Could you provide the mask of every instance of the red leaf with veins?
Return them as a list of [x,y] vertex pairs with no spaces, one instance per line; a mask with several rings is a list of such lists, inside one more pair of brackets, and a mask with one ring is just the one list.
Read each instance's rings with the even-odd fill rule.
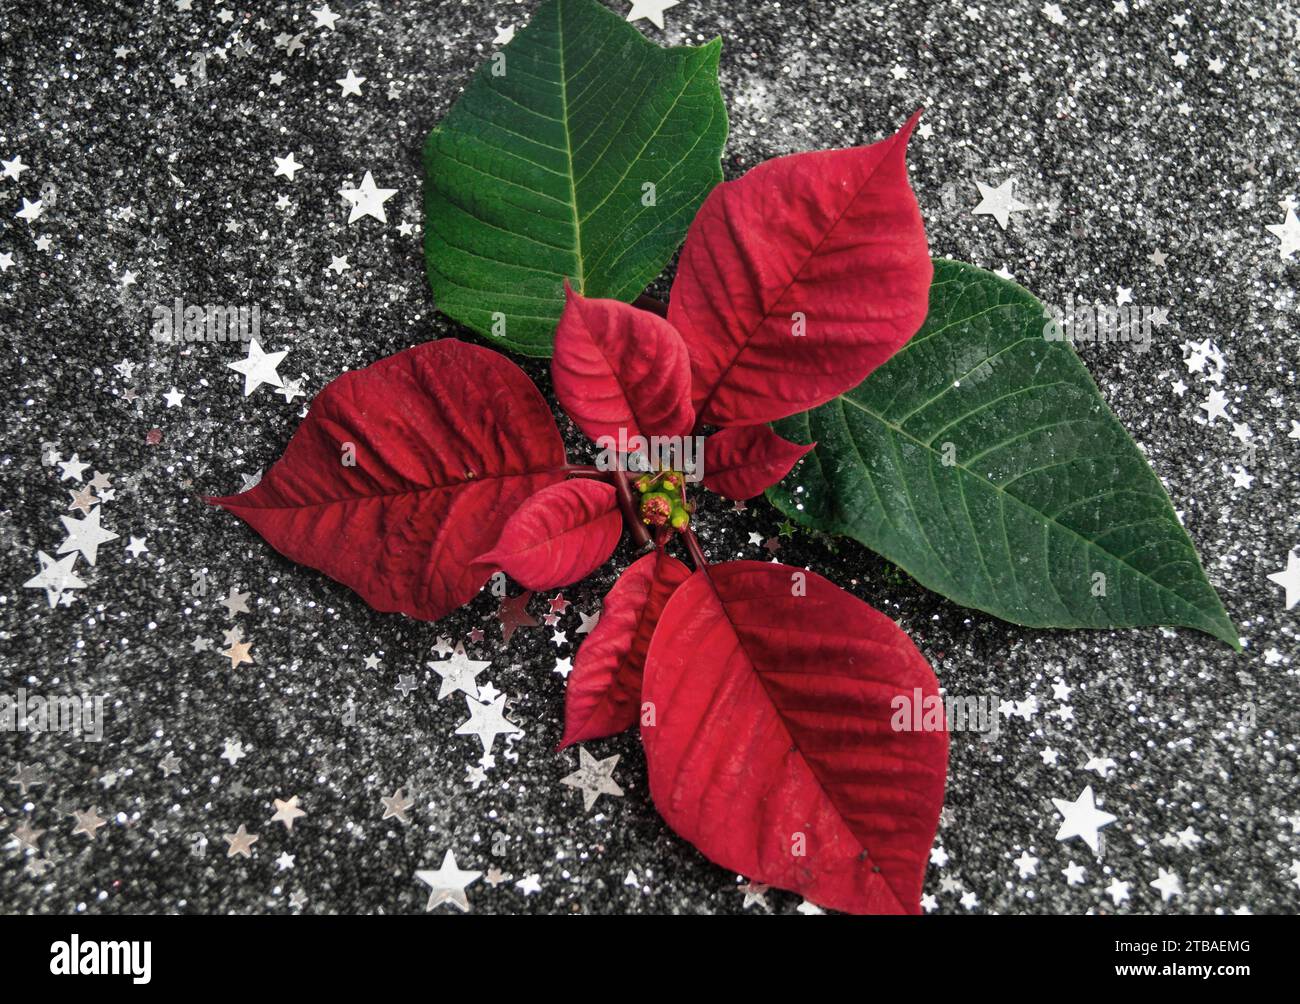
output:
[[535,591],[566,585],[584,577],[608,559],[615,549],[623,528],[623,517],[612,485],[581,478],[545,488],[526,500],[505,524],[495,548],[478,559],[479,564],[499,568],[527,588]]
[[662,610],[675,589],[691,575],[690,568],[660,549],[637,560],[622,574],[604,600],[599,621],[578,652],[566,692],[565,731],[560,750],[576,742],[617,734],[639,722],[642,675],[646,654]]
[[[712,191],[689,229],[671,295],[668,318],[687,342],[693,373],[693,400],[697,421],[721,426],[757,424],[807,410],[860,383],[913,335],[926,317],[932,268],[920,212],[908,182],[904,152],[916,115],[895,135],[871,146],[797,154],[770,160]],[[803,316],[804,334],[797,335],[796,316]]]
[[619,301],[584,297],[565,284],[566,305],[555,334],[552,370],[555,392],[562,407],[591,439],[617,435],[670,436],[689,434],[693,423],[690,360],[681,335],[662,317]]
[[816,444],[801,445],[790,442],[777,435],[767,424],[726,428],[708,437],[704,442],[703,486],[734,501],[753,498],[786,476],[797,461],[813,448]]
[[948,748],[947,732],[893,731],[893,698],[937,695],[937,681],[928,664],[900,629],[887,617],[816,574],[778,564],[742,561],[707,567],[678,588],[665,607],[646,659],[642,699],[655,707],[657,724],[642,728],[651,793],[664,820],[714,862],[756,880],[792,890],[825,907],[857,913],[918,913],[923,878],[942,803]]
[[[333,380],[313,401],[308,416],[292,436],[283,456],[256,486],[243,494],[209,499],[238,515],[287,558],[316,568],[358,592],[373,607],[435,621],[476,595],[490,571],[473,560],[495,543],[508,517],[534,492],[563,479],[564,446],[545,401],[521,369],[496,352],[451,338],[414,347]],[[355,452],[355,467],[343,464],[349,443]]]

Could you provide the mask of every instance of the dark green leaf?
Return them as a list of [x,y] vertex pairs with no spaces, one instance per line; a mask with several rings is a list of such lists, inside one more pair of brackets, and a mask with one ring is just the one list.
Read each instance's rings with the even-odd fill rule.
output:
[[698,47],[661,48],[594,0],[547,0],[510,44],[490,56],[425,146],[426,261],[437,308],[488,338],[529,355],[549,356],[555,327],[564,305],[563,279],[585,295],[631,301],[657,276],[680,244],[705,195],[721,180],[720,157],[728,122],[717,79],[720,40]]
[[814,410],[775,423],[784,438],[818,446],[769,496],[777,507],[804,525],[853,537],[902,567],[922,584],[963,605],[1024,625],[1046,627],[1190,626],[1238,646],[1236,633],[1160,483],[1105,401],[1069,343],[1044,339],[1044,306],[1024,289],[983,270],[955,262],[937,261],[927,322],[908,344],[858,387]]

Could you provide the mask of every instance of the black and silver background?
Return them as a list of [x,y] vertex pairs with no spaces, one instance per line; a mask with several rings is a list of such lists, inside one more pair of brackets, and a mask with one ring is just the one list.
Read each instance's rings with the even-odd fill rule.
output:
[[[421,145],[505,26],[524,24],[533,2],[332,2],[337,29],[313,28],[312,3],[0,3],[0,156],[30,165],[17,181],[0,177],[0,251],[15,260],[0,276],[0,486],[0,663],[5,691],[106,696],[105,739],[0,734],[0,907],[16,912],[279,912],[336,913],[420,913],[428,891],[413,875],[453,850],[460,866],[510,877],[466,890],[475,912],[740,912],[739,880],[668,831],[649,801],[639,740],[630,734],[589,745],[595,756],[621,755],[614,777],[627,793],[584,812],[579,792],[558,782],[576,767],[576,750],[557,754],[565,689],[554,662],[575,652],[579,610],[594,614],[630,550],[565,594],[564,645],[545,628],[522,629],[505,648],[489,594],[436,625],[378,613],[322,574],[288,563],[234,517],[205,505],[200,495],[228,493],[279,457],[303,410],[264,386],[245,399],[234,344],[159,345],[148,336],[153,304],[259,304],[265,350],[289,350],[279,374],[303,380],[308,399],[338,374],[431,338],[469,335],[434,310],[422,262]],[[954,734],[946,805],[925,887],[935,912],[1294,912],[1300,905],[1300,796],[1297,792],[1297,615],[1270,580],[1300,541],[1296,294],[1300,259],[1282,260],[1266,225],[1283,221],[1282,199],[1300,195],[1300,12],[1293,3],[1061,3],[1062,26],[1037,3],[684,2],[637,28],[667,44],[724,38],[720,80],[732,123],[723,166],[729,178],[774,155],[881,139],[922,104],[932,133],[914,138],[908,159],[934,253],[1009,272],[1046,302],[1115,302],[1117,286],[1170,313],[1148,351],[1091,344],[1080,351],[1106,397],[1165,483],[1247,647],[1241,654],[1192,630],[1048,631],[1022,629],[943,601],[855,543],[777,533],[782,518],[760,499],[742,514],[711,496],[697,521],[711,557],[767,557],[748,537],[779,538],[778,559],[818,571],[899,620],[951,693],[1038,703],[1029,717],[1003,717],[997,742]],[[41,456],[52,448],[114,478],[102,522],[115,533],[70,605],[49,609],[43,591],[22,586],[61,542],[70,486]],[[465,779],[481,748],[454,730],[467,716],[460,696],[437,702],[437,677],[425,666],[437,635],[464,641],[478,627],[486,638],[468,644],[525,734],[474,789]],[[1089,783],[1114,822],[1097,857],[1078,838],[1059,843],[1053,797],[1073,801]],[[340,189],[368,172],[397,193],[385,206],[389,221],[349,224]],[[232,671],[219,650],[231,619],[219,601],[233,585],[252,594],[238,622],[256,661]],[[1014,176],[1022,203],[1007,230],[973,212],[979,190]],[[1222,419],[1208,426],[1198,404],[1217,386],[1252,433],[1253,458]],[[1186,343],[1211,339],[1223,355],[1222,384],[1188,371]],[[13,832],[26,819],[52,866],[34,878]],[[409,825],[383,819],[380,798],[402,785],[414,795]],[[251,859],[226,858],[223,836],[241,824],[261,836]],[[273,799],[298,795],[307,814],[289,831],[270,820]],[[71,810],[93,807],[108,821],[93,841],[73,833]],[[20,764],[39,764],[48,780],[25,795],[9,780]],[[1149,885],[1163,868],[1180,876],[1183,892],[1166,901]],[[292,152],[303,166],[294,180],[273,176],[273,158]],[[366,78],[360,98],[339,96],[348,68]],[[766,907],[790,914],[800,898],[772,890]],[[44,195],[44,213],[31,225],[14,213]],[[229,738],[249,754],[234,766],[219,758]],[[128,535],[147,536],[148,555],[128,556]],[[547,366],[520,361],[548,395]],[[1084,766],[1093,756],[1116,761],[1104,778]],[[1130,898],[1116,907],[1106,887],[1128,881]],[[536,873],[541,892],[526,897],[514,882]],[[1024,879],[1015,862],[1026,851],[1040,862]],[[1255,482],[1239,489],[1230,475],[1243,464]],[[417,690],[402,698],[398,675],[415,674]],[[128,382],[113,367],[125,358],[139,367]],[[165,777],[158,763],[174,753],[181,771]],[[332,255],[348,255],[350,271],[329,272]],[[191,595],[197,571],[210,583],[206,597]],[[1074,885],[1061,872],[1073,861],[1086,870]],[[302,35],[292,54],[275,37]]]

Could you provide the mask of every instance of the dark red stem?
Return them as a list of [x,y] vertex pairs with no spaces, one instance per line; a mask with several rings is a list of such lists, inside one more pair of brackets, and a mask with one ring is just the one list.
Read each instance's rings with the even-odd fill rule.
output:
[[696,570],[701,570],[707,567],[709,563],[693,530],[688,527],[682,534],[686,542],[686,546]]
[[631,490],[630,475],[621,471],[611,472],[618,501],[628,527],[638,547],[643,549],[651,543],[651,535],[646,525],[642,522],[635,506]]
[[633,303],[634,307],[652,312],[662,317],[667,317],[668,307],[664,302],[646,294],[641,294]]

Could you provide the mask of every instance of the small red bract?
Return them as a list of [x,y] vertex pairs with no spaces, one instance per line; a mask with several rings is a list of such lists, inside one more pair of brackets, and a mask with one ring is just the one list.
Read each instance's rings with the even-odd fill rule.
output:
[[706,442],[703,481],[705,487],[732,500],[743,500],[755,497],[785,477],[797,462],[817,444],[811,443],[805,445],[793,444],[781,438],[766,425],[729,427],[713,435]]
[[491,568],[501,570],[530,590],[541,590],[563,586],[585,577],[610,557],[621,535],[624,520],[617,503],[615,490],[611,485],[583,478],[548,487],[531,496],[505,524],[495,547],[477,560]]
[[566,285],[566,307],[556,331],[552,370],[557,401],[590,439],[659,435],[688,435],[695,423],[690,399],[691,367],[685,344],[671,324],[654,314],[615,300],[585,298]]
[[638,723],[641,704],[642,676],[646,655],[662,610],[676,588],[691,575],[688,567],[661,548],[635,561],[620,577],[603,601],[599,622],[578,652],[566,692],[565,731],[561,747],[622,732]]

